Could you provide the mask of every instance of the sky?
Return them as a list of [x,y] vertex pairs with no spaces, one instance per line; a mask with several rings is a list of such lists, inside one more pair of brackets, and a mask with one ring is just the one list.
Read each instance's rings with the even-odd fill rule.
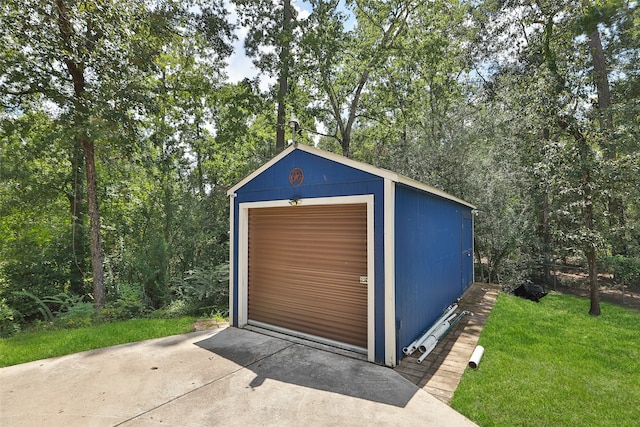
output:
[[[257,76],[259,72],[254,66],[251,59],[246,56],[244,46],[244,40],[249,28],[238,26],[235,31],[237,38],[234,44],[234,52],[229,59],[226,71],[230,82],[236,83],[246,78],[253,78]],[[299,19],[306,19],[309,15],[311,10],[311,6],[308,2],[297,0],[292,0],[292,6],[296,9]],[[261,77],[260,89],[267,90],[268,86],[275,83],[275,78],[271,78]],[[227,5],[230,15],[231,22],[237,22],[236,6],[232,4]]]

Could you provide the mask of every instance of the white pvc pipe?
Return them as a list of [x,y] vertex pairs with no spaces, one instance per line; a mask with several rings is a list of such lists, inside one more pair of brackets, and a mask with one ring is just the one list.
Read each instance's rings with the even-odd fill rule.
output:
[[476,346],[474,350],[468,363],[469,367],[475,370],[477,369],[484,352],[484,347],[480,346]]
[[440,324],[433,332],[429,337],[428,337],[419,345],[418,350],[423,353],[424,353],[429,346],[431,341],[437,341],[444,333],[450,326],[450,322],[446,321]]
[[409,346],[403,348],[403,353],[406,355],[411,355],[420,345],[423,341],[427,339],[438,326],[442,323],[444,319],[448,318],[452,312],[458,308],[458,305],[455,303],[445,309],[445,313],[439,318],[434,323],[427,331],[418,338],[412,342]]
[[417,361],[417,363],[422,363],[423,360],[433,351],[440,340],[447,332],[451,326],[449,322],[445,321],[440,327],[436,329],[432,335],[423,343],[419,349],[423,353]]
[[450,317],[455,310],[457,310],[458,306],[457,304],[453,304],[447,308],[446,312],[435,321],[431,328],[420,337],[417,341],[414,350],[418,348],[443,322]]
[[420,357],[417,361],[418,364],[421,364],[426,358],[433,350],[436,346],[438,342],[439,341],[434,340],[430,346]]
[[450,319],[456,318],[450,324],[448,318],[442,326],[447,325],[447,328],[443,330],[444,331],[439,330],[428,338],[424,343],[425,348],[423,353],[417,361],[418,364],[422,363],[427,356],[435,349],[436,345],[440,342],[441,338],[449,332],[461,319],[464,315],[469,313],[468,311],[464,311],[456,316],[455,314],[450,317]]
[[457,304],[453,304],[448,307],[438,319],[433,323],[431,327],[413,342],[408,348],[412,349],[409,354],[413,353],[424,340],[433,333],[433,332],[444,320],[449,314],[457,309]]

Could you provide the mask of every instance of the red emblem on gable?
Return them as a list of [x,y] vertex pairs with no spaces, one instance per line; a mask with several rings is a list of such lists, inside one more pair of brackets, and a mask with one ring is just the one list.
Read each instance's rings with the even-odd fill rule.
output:
[[289,176],[289,181],[292,186],[296,187],[300,185],[301,185],[304,180],[304,173],[302,169],[296,167],[291,170]]

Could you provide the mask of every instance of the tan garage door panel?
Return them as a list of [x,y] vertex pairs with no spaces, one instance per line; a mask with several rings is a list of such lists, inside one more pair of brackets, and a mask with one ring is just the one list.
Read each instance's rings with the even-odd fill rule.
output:
[[248,300],[248,313],[249,319],[365,348],[367,344],[367,284],[360,284],[360,276],[367,276],[367,204],[342,205],[299,206],[251,209],[249,213]]

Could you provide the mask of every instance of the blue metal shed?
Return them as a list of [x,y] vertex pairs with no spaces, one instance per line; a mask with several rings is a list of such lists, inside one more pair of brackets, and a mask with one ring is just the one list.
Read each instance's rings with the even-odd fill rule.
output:
[[400,351],[436,320],[473,282],[473,205],[432,187],[400,175],[305,145],[289,147],[229,190],[231,234],[230,243],[230,316],[232,326],[254,325],[365,353],[370,361],[394,367],[404,354]]

